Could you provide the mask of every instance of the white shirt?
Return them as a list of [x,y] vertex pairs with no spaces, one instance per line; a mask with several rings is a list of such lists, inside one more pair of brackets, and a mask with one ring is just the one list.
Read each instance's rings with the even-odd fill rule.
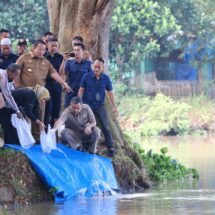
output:
[[8,79],[7,71],[5,70],[0,69],[0,88],[4,97],[5,101],[5,106],[13,109],[16,111],[18,111],[18,107],[13,97],[12,96],[9,86]]

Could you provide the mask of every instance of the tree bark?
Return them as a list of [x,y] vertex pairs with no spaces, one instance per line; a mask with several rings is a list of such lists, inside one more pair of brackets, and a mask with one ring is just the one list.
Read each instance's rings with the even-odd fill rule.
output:
[[47,0],[47,4],[48,8],[50,23],[50,29],[58,38],[60,46],[60,52],[67,52],[72,50],[71,41],[73,37],[81,35],[83,37],[86,48],[92,55],[94,59],[99,56],[103,57],[106,63],[108,60],[108,47],[109,43],[110,21],[114,4],[114,0],[51,0]]
[[[110,23],[112,12],[114,5],[114,0],[47,0],[50,23],[50,29],[58,38],[60,46],[60,52],[67,52],[72,50],[71,40],[75,36],[82,36],[87,50],[92,54],[93,60],[97,57],[101,57],[106,61],[105,68],[107,72],[108,53],[110,27]],[[109,101],[107,100],[108,115],[109,117],[113,138],[116,144],[117,151],[117,155],[114,159],[113,162],[120,187],[125,191],[134,191],[139,188],[141,189],[149,186],[146,180],[146,175],[143,163],[138,155],[129,145],[125,139],[122,131],[117,121],[111,113]]]

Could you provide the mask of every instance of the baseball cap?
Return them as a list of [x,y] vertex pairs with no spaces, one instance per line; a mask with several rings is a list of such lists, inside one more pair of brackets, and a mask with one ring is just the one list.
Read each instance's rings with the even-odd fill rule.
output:
[[27,45],[27,43],[26,39],[19,39],[17,43],[17,45]]

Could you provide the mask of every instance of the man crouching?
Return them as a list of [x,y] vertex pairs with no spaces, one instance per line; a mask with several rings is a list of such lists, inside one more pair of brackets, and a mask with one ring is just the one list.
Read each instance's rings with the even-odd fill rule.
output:
[[54,129],[58,129],[61,125],[65,124],[65,128],[62,132],[61,134],[62,138],[62,142],[68,145],[73,148],[78,150],[82,149],[91,153],[95,154],[96,152],[96,148],[98,141],[100,137],[100,131],[98,127],[96,127],[96,120],[94,115],[92,111],[88,105],[82,103],[82,99],[79,97],[74,97],[71,101],[70,106],[64,110],[60,117],[56,122],[54,125]]

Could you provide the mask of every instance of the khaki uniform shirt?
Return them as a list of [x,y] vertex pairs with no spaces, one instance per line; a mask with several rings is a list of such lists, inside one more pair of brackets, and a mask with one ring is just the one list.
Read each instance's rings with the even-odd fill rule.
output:
[[30,52],[19,57],[17,61],[17,64],[21,65],[22,69],[21,67],[20,80],[16,84],[17,86],[15,87],[34,87],[35,85],[39,85],[44,86],[45,84],[46,78],[49,73],[49,75],[51,74],[56,72],[56,71],[49,61],[47,59],[43,58],[39,58],[34,56],[32,52]]
[[[77,127],[77,129],[84,129],[87,125],[89,123],[91,124],[96,123],[96,120],[94,115],[91,109],[88,105],[84,104],[82,104],[82,108],[78,115],[74,117],[71,117],[69,116],[73,114],[70,107],[66,108],[61,115],[59,119],[60,120],[64,123],[68,120],[71,120],[69,123],[70,123],[74,126],[71,127]],[[71,121],[73,120],[71,119],[75,119],[75,121]]]

